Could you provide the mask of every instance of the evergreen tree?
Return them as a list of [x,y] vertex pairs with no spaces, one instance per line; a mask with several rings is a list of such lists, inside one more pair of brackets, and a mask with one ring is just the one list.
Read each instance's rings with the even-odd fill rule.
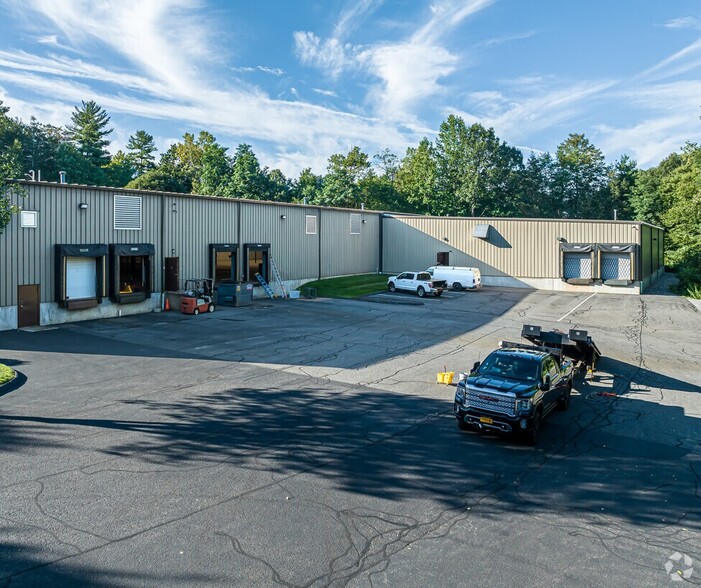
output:
[[67,137],[76,147],[81,156],[85,159],[89,167],[87,183],[101,184],[105,182],[106,177],[102,167],[109,164],[110,158],[107,148],[109,141],[106,137],[114,130],[108,127],[110,118],[104,110],[93,101],[82,101],[82,107],[75,107],[71,120],[71,124],[67,128]]
[[142,130],[138,130],[134,135],[130,136],[126,147],[128,152],[127,156],[137,176],[141,175],[147,171],[155,168],[155,158],[153,154],[157,151],[153,136]]

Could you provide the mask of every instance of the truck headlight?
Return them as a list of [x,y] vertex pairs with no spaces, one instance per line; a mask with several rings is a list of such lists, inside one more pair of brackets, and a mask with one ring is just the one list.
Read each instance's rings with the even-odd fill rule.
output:
[[465,395],[464,393],[464,389],[460,387],[458,387],[456,391],[455,399],[457,403],[462,404],[463,404]]
[[516,407],[518,412],[527,412],[531,410],[532,404],[530,399],[520,399],[522,400],[517,400],[517,407]]

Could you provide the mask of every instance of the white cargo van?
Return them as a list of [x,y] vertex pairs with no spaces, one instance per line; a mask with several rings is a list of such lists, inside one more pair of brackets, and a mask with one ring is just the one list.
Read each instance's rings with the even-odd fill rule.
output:
[[447,281],[447,287],[455,290],[470,289],[478,289],[482,287],[481,274],[478,268],[452,266],[432,266],[426,270],[434,279]]

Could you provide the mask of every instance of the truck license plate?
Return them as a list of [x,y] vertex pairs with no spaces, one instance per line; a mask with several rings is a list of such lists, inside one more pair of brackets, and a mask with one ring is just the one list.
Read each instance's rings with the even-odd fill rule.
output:
[[480,423],[489,424],[493,424],[493,419],[486,417],[480,417]]

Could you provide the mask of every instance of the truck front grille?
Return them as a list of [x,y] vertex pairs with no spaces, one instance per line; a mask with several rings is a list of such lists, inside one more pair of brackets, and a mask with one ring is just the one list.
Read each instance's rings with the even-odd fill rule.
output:
[[512,417],[516,416],[515,406],[516,402],[515,397],[508,395],[499,394],[490,392],[467,389],[465,407],[505,414]]

